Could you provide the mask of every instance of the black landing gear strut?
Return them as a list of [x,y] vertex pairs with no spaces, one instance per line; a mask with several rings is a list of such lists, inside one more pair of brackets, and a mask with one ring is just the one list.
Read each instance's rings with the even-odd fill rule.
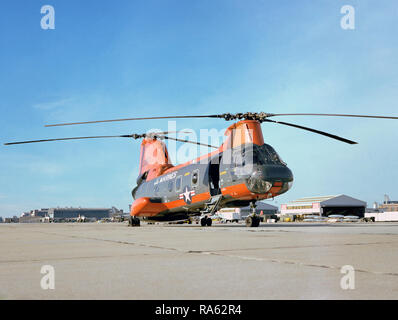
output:
[[140,219],[136,217],[132,216],[129,216],[129,226],[132,227],[136,227],[140,226]]
[[211,226],[212,224],[212,219],[207,216],[205,216],[201,218],[200,221],[201,226]]
[[255,202],[251,202],[250,205],[251,210],[251,214],[248,216],[247,217],[245,221],[247,227],[258,227],[260,223],[260,218],[256,213],[256,209],[255,211],[256,206]]

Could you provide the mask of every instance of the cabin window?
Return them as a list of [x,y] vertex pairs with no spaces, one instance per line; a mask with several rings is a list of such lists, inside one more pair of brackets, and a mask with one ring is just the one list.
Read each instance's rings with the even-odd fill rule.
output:
[[168,191],[171,192],[172,192],[173,188],[174,181],[172,179],[170,182],[169,180],[168,187]]
[[176,191],[181,191],[182,180],[182,176],[178,176],[176,179]]
[[197,185],[199,180],[199,170],[194,170],[192,173],[192,185]]

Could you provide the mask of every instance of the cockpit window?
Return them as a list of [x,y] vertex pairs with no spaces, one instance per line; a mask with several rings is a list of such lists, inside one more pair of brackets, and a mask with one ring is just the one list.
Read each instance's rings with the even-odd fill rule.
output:
[[278,154],[274,149],[274,148],[269,145],[265,144],[264,145],[257,147],[257,151],[260,155],[261,153],[261,158],[265,160],[266,163],[281,164],[287,165],[282,161],[282,160]]
[[263,165],[268,164],[279,164],[286,165],[282,160],[275,150],[269,145],[265,144],[261,146],[255,145],[248,147],[241,148],[243,149],[233,153],[233,162],[236,167],[242,167],[246,165],[255,164]]

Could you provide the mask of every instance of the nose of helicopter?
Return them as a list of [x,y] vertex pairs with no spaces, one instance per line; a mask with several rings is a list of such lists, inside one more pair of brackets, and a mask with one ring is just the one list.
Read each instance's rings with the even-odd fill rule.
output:
[[287,166],[279,165],[263,165],[261,169],[261,173],[262,179],[271,182],[280,181],[285,182],[289,182],[293,181],[293,176],[292,172]]
[[291,188],[293,177],[292,171],[286,166],[282,165],[264,165],[252,174],[251,176],[247,181],[247,186],[251,192],[258,193],[266,193],[275,185],[279,185],[282,187],[281,192],[282,194]]

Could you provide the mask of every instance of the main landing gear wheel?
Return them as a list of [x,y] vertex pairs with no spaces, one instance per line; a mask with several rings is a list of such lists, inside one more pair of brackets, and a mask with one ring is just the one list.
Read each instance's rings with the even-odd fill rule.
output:
[[140,220],[136,217],[130,216],[129,219],[129,226],[133,227],[138,226],[140,226]]
[[248,216],[245,221],[247,227],[258,227],[260,223],[260,218],[258,216],[254,215],[252,216]]
[[212,219],[208,217],[204,217],[200,219],[201,226],[211,226],[212,224]]

